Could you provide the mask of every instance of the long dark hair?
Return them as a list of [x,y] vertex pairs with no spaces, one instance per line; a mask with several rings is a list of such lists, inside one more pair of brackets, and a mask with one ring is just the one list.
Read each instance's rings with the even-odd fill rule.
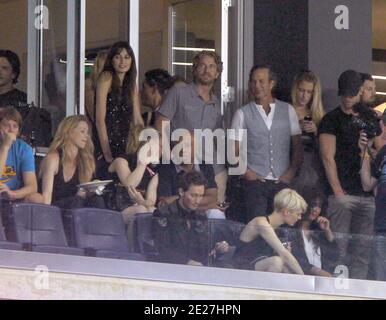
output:
[[[133,50],[128,42],[122,41],[116,43],[110,48],[105,64],[103,71],[109,72],[113,76],[112,83],[112,91],[121,95],[121,101],[125,104],[129,104],[133,102],[133,94],[135,89],[137,73],[137,69],[136,62]],[[120,81],[117,75],[113,66],[113,60],[115,56],[121,53],[125,48],[132,60],[130,70],[126,73],[121,87]]]
[[[309,188],[311,189],[301,191],[301,194],[307,202],[308,206],[306,213],[303,215],[302,219],[297,224],[299,234],[301,234],[301,229],[303,221],[307,219],[310,214],[314,204],[319,200],[321,207],[321,215],[326,208],[326,198],[323,192],[317,188]],[[313,241],[315,245],[315,250],[320,247],[321,239],[320,240],[321,235],[321,231],[319,225],[316,221],[312,221],[310,225],[310,229],[311,233],[310,236]]]

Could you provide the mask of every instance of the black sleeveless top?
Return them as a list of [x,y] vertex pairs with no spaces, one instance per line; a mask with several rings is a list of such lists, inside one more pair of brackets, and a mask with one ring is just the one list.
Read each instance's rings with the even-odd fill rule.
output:
[[[248,243],[240,240],[238,241],[236,250],[234,258],[236,267],[241,269],[254,270],[254,265],[256,261],[260,258],[266,257],[270,257],[275,255],[274,250],[270,246],[261,236],[257,236],[256,238]],[[268,215],[266,217],[268,223],[270,223]]]
[[58,172],[54,178],[52,196],[52,203],[67,198],[75,196],[78,190],[77,185],[80,184],[78,172],[78,168],[77,167],[72,177],[69,181],[65,182],[64,177],[64,173],[61,158],[61,151],[59,151],[59,165]]
[[[105,121],[109,143],[113,158],[115,158],[125,153],[130,124],[132,118],[133,108],[132,104],[126,103],[123,102],[119,93],[113,92],[109,92],[107,96]],[[94,125],[93,136],[96,156],[99,156],[102,152],[95,123]]]

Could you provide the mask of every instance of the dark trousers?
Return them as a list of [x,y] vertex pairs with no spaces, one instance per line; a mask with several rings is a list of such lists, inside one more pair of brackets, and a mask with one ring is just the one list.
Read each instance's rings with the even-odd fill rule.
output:
[[243,180],[243,187],[245,199],[246,209],[246,222],[250,221],[254,218],[258,216],[263,216],[271,214],[273,210],[273,200],[276,194],[283,189],[290,186],[284,183],[271,180],[265,180],[265,182],[258,180],[253,181]]

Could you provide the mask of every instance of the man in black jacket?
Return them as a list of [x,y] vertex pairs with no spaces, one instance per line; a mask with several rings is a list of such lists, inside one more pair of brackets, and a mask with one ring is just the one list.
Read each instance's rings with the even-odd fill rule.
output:
[[179,185],[179,199],[168,205],[160,208],[154,212],[155,219],[153,226],[153,230],[157,252],[159,253],[157,261],[161,262],[192,265],[199,266],[216,264],[221,256],[229,251],[229,244],[225,241],[218,241],[221,236],[215,233],[212,238],[210,223],[204,213],[196,211],[205,193],[206,178],[199,172],[192,171],[183,174],[180,178]]

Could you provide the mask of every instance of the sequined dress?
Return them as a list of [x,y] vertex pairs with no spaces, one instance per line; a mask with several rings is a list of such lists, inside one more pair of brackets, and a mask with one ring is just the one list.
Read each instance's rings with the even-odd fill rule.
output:
[[[109,92],[107,98],[106,109],[106,113],[105,120],[108,138],[111,151],[113,158],[126,154],[125,150],[126,150],[127,141],[129,130],[130,122],[132,118],[132,112],[133,108],[132,104],[123,102],[120,95],[114,92]],[[102,153],[99,141],[98,136],[94,134],[94,139],[98,140],[95,144],[96,150],[97,155]]]

